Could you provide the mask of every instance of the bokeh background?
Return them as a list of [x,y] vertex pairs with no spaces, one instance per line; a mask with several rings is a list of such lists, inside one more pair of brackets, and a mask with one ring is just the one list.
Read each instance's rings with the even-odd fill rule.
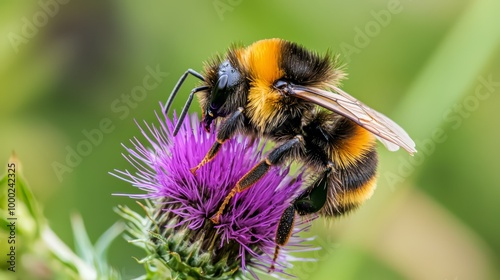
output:
[[[289,271],[302,279],[500,279],[500,148],[499,110],[500,106],[500,26],[498,18],[500,2],[496,0],[446,0],[437,2],[428,0],[312,1],[305,3],[286,1],[215,0],[195,1],[42,1],[7,1],[0,3],[0,129],[0,162],[6,163],[14,150],[23,164],[23,170],[54,231],[69,245],[73,242],[69,220],[72,213],[81,213],[91,237],[96,238],[119,218],[112,210],[118,204],[134,205],[133,200],[111,194],[137,192],[130,185],[109,175],[109,170],[130,168],[120,154],[125,151],[120,144],[139,134],[133,119],[155,122],[154,112],[167,97],[180,75],[188,68],[201,70],[202,62],[216,53],[223,53],[231,43],[249,44],[259,39],[277,37],[297,42],[314,51],[338,53],[350,76],[342,85],[346,91],[400,123],[417,141],[419,153],[411,159],[405,152],[388,153],[381,145],[380,180],[375,195],[363,208],[346,218],[336,221],[315,220],[310,235],[317,236],[315,244],[324,247],[321,251],[302,256],[319,258],[316,263],[298,264]],[[144,272],[131,256],[142,257],[143,253],[121,239],[113,244],[110,255],[111,262],[127,280]],[[174,105],[179,111],[195,79],[189,78]],[[154,78],[146,91],[139,90],[148,74]],[[88,135],[94,135],[94,144],[85,146]],[[79,160],[72,153],[78,149],[85,151]],[[200,112],[196,103],[190,111]]]

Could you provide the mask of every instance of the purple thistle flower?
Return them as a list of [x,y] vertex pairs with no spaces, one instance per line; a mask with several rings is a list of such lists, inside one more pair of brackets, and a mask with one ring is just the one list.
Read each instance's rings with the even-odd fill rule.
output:
[[[185,267],[196,267],[195,274],[205,280],[223,277],[242,277],[247,270],[257,279],[256,271],[267,272],[272,262],[275,246],[275,237],[277,225],[282,213],[299,191],[303,180],[301,173],[295,179],[288,175],[289,168],[274,167],[259,181],[246,191],[235,195],[227,206],[217,225],[213,224],[209,219],[217,210],[224,198],[240,178],[262,159],[264,143],[242,136],[226,141],[217,156],[193,175],[189,170],[199,163],[216,140],[215,133],[208,133],[203,130],[200,121],[196,115],[185,119],[183,126],[175,138],[171,134],[175,125],[164,115],[165,121],[157,115],[160,126],[144,124],[147,129],[140,129],[150,144],[144,146],[136,137],[131,141],[133,148],[125,147],[128,153],[125,157],[135,168],[134,172],[115,170],[115,176],[130,183],[146,193],[127,195],[133,198],[151,200],[155,209],[155,226],[163,230],[156,235],[149,236],[150,245],[166,244],[172,240],[171,235],[181,232],[184,244],[174,251],[175,244],[170,244],[163,256],[171,256],[173,252],[181,257],[177,261],[183,263],[183,270],[175,273],[193,273],[185,271]],[[309,228],[306,222],[298,222],[287,246],[281,249],[276,265],[276,272],[284,273],[284,269],[290,266],[290,251],[302,251],[311,249],[301,244],[307,239],[297,237],[297,233]],[[204,256],[209,256],[208,261],[193,260],[192,253],[182,255],[182,249],[191,248],[194,243],[200,248],[188,249]],[[169,269],[175,272],[177,265],[168,265],[172,261],[164,260]],[[210,272],[210,268],[221,267]],[[151,251],[158,253],[157,249]]]

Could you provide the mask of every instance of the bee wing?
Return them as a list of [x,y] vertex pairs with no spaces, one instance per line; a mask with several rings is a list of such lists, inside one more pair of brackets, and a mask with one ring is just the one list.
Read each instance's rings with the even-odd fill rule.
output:
[[393,121],[384,115],[367,106],[347,93],[337,87],[331,86],[332,91],[329,91],[315,88],[296,86],[294,88],[294,95],[302,99],[309,101],[339,114],[355,122],[374,134],[390,151],[395,151],[402,147],[411,154],[416,152],[414,141],[409,136],[406,131]]

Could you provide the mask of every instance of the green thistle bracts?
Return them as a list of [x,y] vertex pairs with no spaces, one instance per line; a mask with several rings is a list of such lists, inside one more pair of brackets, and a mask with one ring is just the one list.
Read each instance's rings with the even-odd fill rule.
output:
[[179,222],[175,216],[165,212],[159,207],[155,207],[151,201],[147,200],[147,205],[141,205],[146,212],[144,217],[133,211],[129,207],[120,206],[118,212],[127,222],[127,239],[132,243],[145,250],[148,255],[137,262],[144,264],[147,272],[141,279],[188,279],[246,279],[239,268],[240,262],[232,256],[230,251],[222,252],[223,256],[206,250],[205,245],[210,244],[208,249],[217,250],[214,246],[215,240],[201,231],[193,231],[184,226],[174,228]]

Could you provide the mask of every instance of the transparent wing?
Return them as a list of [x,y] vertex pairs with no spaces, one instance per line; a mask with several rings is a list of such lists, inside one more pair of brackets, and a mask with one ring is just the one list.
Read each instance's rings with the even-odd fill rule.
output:
[[347,93],[335,86],[330,86],[331,91],[307,87],[295,86],[293,90],[296,97],[309,101],[339,114],[350,119],[374,134],[390,151],[396,151],[401,147],[411,154],[416,153],[415,144],[406,131],[393,121],[384,115],[367,106]]

